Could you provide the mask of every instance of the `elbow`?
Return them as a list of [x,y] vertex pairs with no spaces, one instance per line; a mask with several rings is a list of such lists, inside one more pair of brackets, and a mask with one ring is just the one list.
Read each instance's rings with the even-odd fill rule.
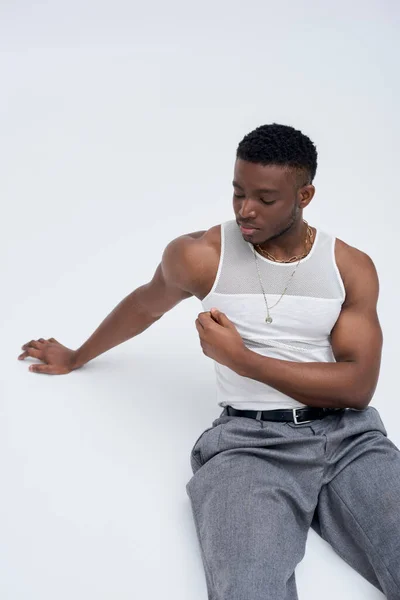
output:
[[359,397],[355,399],[353,397],[353,400],[351,408],[353,408],[357,410],[365,410],[368,406],[373,396],[369,395],[365,395]]
[[344,387],[343,394],[343,402],[344,406],[350,408],[358,410],[365,410],[373,398],[377,384],[379,375],[379,369],[363,368],[354,361],[347,361],[353,363],[351,373],[348,373],[347,383]]
[[365,410],[368,406],[372,399],[374,395],[376,385],[372,386],[364,387],[358,383],[353,389],[353,393],[350,395],[348,395],[348,407],[358,410]]

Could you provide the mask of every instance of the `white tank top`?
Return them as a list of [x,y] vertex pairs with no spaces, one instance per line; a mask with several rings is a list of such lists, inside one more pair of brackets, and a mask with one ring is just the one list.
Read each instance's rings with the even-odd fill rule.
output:
[[[346,292],[335,259],[335,237],[318,229],[312,249],[300,263],[285,294],[275,308],[269,309],[273,323],[266,323],[267,310],[258,275],[252,244],[244,239],[235,219],[221,223],[221,253],[215,281],[209,294],[201,301],[205,312],[214,307],[222,311],[234,324],[247,347],[254,352],[273,358],[299,362],[335,362],[330,342],[330,333],[340,313]],[[214,360],[217,384],[217,404],[222,407],[230,405],[237,409],[266,410],[302,407],[306,405],[264,383],[240,375]],[[276,303],[284,290],[297,263],[277,263],[257,254],[258,266],[269,307]]]

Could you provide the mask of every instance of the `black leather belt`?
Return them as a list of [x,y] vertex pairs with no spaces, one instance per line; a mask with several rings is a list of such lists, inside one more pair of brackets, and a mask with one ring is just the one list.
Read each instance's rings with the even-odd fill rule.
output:
[[251,410],[238,410],[229,405],[225,407],[229,416],[239,416],[256,419],[276,421],[287,421],[299,424],[309,422],[316,419],[321,419],[328,415],[344,411],[346,408],[326,408],[312,407],[288,409],[265,410],[261,411]]

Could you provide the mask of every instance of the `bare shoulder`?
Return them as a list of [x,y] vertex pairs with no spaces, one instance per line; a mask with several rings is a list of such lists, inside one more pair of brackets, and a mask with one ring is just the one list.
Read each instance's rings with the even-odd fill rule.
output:
[[335,251],[335,256],[337,265],[345,287],[348,301],[361,294],[365,294],[374,296],[378,294],[379,288],[379,281],[376,267],[371,257],[365,252],[348,244],[339,238],[336,238]]
[[169,242],[164,251],[174,255],[175,259],[188,259],[197,258],[201,260],[205,252],[211,251],[220,248],[221,240],[220,230],[221,226],[216,224],[207,230],[201,230],[180,235]]
[[376,273],[376,269],[373,260],[368,254],[361,250],[348,244],[339,238],[336,238],[335,254],[339,269],[345,277],[350,273],[360,270],[368,273]]
[[189,291],[200,299],[206,296],[213,283],[219,262],[221,242],[220,225],[215,225],[208,229],[184,234],[170,241],[164,251],[162,259],[162,266],[168,280],[178,286]]

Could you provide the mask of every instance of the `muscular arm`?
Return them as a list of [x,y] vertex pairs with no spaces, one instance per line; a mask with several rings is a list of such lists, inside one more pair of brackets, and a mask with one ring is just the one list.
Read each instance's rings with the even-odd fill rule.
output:
[[[77,367],[81,366],[96,357],[114,347],[142,333],[165,314],[183,300],[189,298],[193,295],[191,290],[194,270],[192,263],[197,259],[198,250],[194,243],[194,238],[200,237],[203,232],[194,232],[191,234],[183,235],[171,241],[164,250],[161,261],[156,270],[151,281],[139,287],[123,299],[103,321],[86,342],[76,350],[74,362]],[[43,365],[40,372],[48,372],[47,367]]]
[[337,363],[300,363],[264,357],[246,348],[237,371],[241,375],[263,382],[309,406],[364,409],[372,399],[377,383],[379,375],[383,339],[377,313],[377,303],[379,291],[378,277],[373,262],[366,254],[347,246],[345,266],[345,275],[346,298],[340,315],[331,333],[331,345]]
[[[22,346],[23,353],[18,356],[19,361],[28,356],[42,360],[44,364],[34,364],[29,368],[37,373],[54,374],[65,374],[80,367],[101,354],[143,332],[181,301],[203,292],[204,283],[209,275],[209,255],[213,256],[213,250],[206,235],[208,231],[202,230],[180,236],[171,241],[164,250],[161,261],[150,281],[136,289],[124,298],[106,317],[89,338],[76,351],[62,345],[53,338],[32,340]],[[213,232],[215,228],[208,230]]]

